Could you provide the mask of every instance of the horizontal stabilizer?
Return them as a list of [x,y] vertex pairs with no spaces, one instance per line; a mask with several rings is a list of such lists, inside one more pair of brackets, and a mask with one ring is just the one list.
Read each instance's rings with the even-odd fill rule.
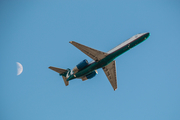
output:
[[60,74],[62,74],[68,71],[64,69],[63,69],[50,66],[49,69],[53,70],[59,73]]
[[61,75],[62,75],[62,77],[66,86],[70,85],[69,84],[69,80],[68,82],[67,79],[66,75],[68,70],[63,69],[50,66],[49,69],[53,70],[57,72]]

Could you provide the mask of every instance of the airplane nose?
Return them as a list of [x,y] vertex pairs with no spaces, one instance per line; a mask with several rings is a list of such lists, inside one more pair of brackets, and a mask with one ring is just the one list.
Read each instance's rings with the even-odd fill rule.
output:
[[149,32],[146,33],[149,37],[150,33]]
[[144,36],[146,37],[144,38],[148,38],[150,35],[150,34],[148,31],[147,34],[146,32]]

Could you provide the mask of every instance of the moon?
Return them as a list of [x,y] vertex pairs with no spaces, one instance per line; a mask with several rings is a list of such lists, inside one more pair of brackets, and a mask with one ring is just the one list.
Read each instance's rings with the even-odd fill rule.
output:
[[17,66],[17,75],[19,75],[23,72],[23,68],[22,64],[21,64],[18,62],[16,62]]

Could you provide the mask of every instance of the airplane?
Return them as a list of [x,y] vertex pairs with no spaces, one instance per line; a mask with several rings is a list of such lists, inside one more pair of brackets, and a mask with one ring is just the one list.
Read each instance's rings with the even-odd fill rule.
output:
[[68,67],[68,69],[63,69],[55,67],[50,66],[49,68],[59,73],[60,77],[61,75],[63,79],[66,86],[70,85],[69,84],[69,81],[75,79],[75,78],[82,79],[82,81],[93,78],[97,73],[97,69],[102,68],[106,75],[114,90],[114,92],[117,88],[117,84],[116,67],[116,62],[114,59],[120,55],[127,51],[133,47],[147,39],[150,35],[151,34],[148,32],[144,33],[136,34],[124,42],[120,44],[114,48],[107,52],[103,52],[89,47],[78,43],[74,41],[70,41],[70,43],[76,47],[88,56],[94,60],[88,64],[88,61],[85,59],[74,67],[71,71]]

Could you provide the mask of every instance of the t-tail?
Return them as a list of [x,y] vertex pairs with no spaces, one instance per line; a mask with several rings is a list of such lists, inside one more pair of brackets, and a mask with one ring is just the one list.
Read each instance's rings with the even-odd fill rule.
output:
[[50,66],[49,69],[53,70],[59,73],[60,77],[61,75],[63,79],[66,86],[70,85],[69,84],[69,80],[68,82],[67,80],[70,74],[71,70],[69,69],[63,69]]

